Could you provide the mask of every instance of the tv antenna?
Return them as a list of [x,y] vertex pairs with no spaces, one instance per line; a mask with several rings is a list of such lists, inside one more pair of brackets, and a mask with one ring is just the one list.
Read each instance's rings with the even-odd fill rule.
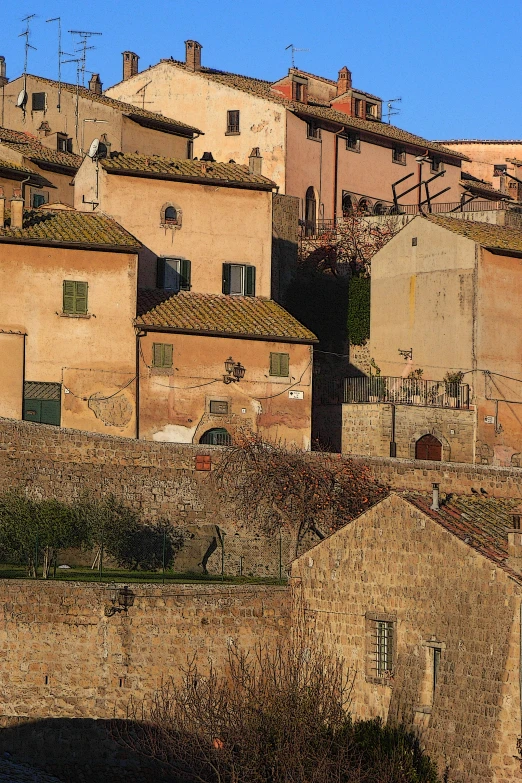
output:
[[79,36],[78,47],[75,51],[75,53],[80,54],[79,60],[80,64],[78,68],[78,75],[81,76],[81,80],[82,86],[85,86],[86,59],[87,51],[95,49],[95,46],[88,46],[89,39],[93,36],[102,36],[100,32],[87,31],[69,30],[69,33]]
[[59,112],[61,109],[61,87],[62,83],[61,76],[61,65],[65,62],[69,61],[62,61],[63,54],[70,57],[74,56],[62,50],[61,46],[62,36],[61,21],[61,17],[56,17],[46,20],[46,23],[53,22],[58,22],[58,99],[57,108]]
[[142,93],[142,108],[145,109],[145,103],[153,103],[153,101],[147,101],[145,100],[146,90],[148,86],[153,82],[151,81],[146,82],[141,88],[138,89],[136,93],[137,95],[141,93]]
[[310,50],[307,48],[297,48],[292,44],[291,44],[286,47],[285,46],[285,50],[291,49],[292,68],[295,68],[295,53],[298,52],[307,52]]
[[[36,14],[31,14],[22,19],[23,22],[26,22],[26,29],[17,37],[25,37],[25,48],[24,71],[24,79],[27,75],[28,57],[28,53],[29,49],[37,50],[36,48],[30,44],[30,23],[32,19],[36,17]],[[25,88],[25,82],[24,85]]]
[[395,104],[401,102],[403,98],[399,97],[394,99],[390,99],[386,101],[387,108],[388,110],[385,115],[388,119],[388,124],[392,123],[391,122],[391,117],[400,114],[400,108],[394,105]]

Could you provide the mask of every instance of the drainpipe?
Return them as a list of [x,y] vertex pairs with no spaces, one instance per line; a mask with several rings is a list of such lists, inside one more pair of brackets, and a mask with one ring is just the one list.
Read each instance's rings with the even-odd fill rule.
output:
[[136,385],[135,398],[136,436],[138,441],[140,437],[140,431],[139,427],[140,423],[140,338],[146,335],[146,332],[140,331],[136,331],[136,377],[135,381]]
[[396,424],[396,406],[392,402],[391,407],[391,430],[390,453],[390,457],[395,459],[396,455],[396,444],[395,440]]
[[339,134],[343,133],[345,129],[343,128],[339,131],[335,132],[334,136],[335,140],[334,155],[334,177],[333,200],[333,212],[334,228],[336,224],[337,212],[337,197],[338,175],[338,146]]
[[[521,738],[522,736],[522,601],[520,607],[520,634],[519,657],[519,693],[520,709],[521,731]],[[518,747],[519,754],[522,748]]]

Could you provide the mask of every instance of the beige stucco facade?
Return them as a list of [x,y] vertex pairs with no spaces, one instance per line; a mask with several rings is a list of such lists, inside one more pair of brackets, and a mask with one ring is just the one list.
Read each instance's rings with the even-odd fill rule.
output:
[[513,164],[510,160],[518,160],[522,166],[522,140],[452,140],[447,142],[441,142],[445,146],[467,156],[470,160],[463,163],[463,169],[479,179],[490,183],[495,187],[502,190],[515,199],[519,198],[519,185],[516,181],[501,175],[499,167],[505,166],[508,173],[522,179],[522,171],[518,165]]
[[[60,384],[60,426],[129,437],[135,437],[135,340],[133,324],[136,302],[137,254],[63,248],[1,242],[0,247],[0,354],[2,365],[0,384],[0,416],[22,418],[23,382]],[[88,314],[83,317],[63,314],[63,280],[80,280],[88,283]]]
[[[306,450],[310,449],[312,362],[312,349],[310,345],[262,340],[151,331],[140,338],[140,438],[178,443],[198,443],[207,431],[214,429],[226,429],[232,437],[240,430],[257,432],[266,440]],[[173,347],[173,367],[170,372],[152,367],[152,347],[154,343],[170,343]],[[289,377],[270,377],[270,352],[280,352],[289,354]],[[230,356],[246,368],[245,377],[238,383],[223,383],[224,363]],[[227,403],[227,413],[211,412],[211,401]]]
[[[521,708],[519,687],[521,592],[520,584],[496,565],[403,498],[392,495],[293,562],[291,575],[297,602],[321,643],[342,655],[354,679],[351,694],[351,711],[356,717],[398,720],[418,733],[421,742],[438,765],[440,775],[452,783],[502,783],[522,779],[517,743],[521,730]],[[391,676],[375,677],[371,627],[379,618],[393,624],[393,671]],[[433,682],[433,649],[440,650],[437,682]]]
[[[256,296],[271,297],[272,195],[270,190],[250,190],[238,187],[220,187],[213,184],[181,182],[152,177],[123,176],[105,171],[101,163],[86,158],[75,179],[75,196],[77,210],[92,211],[91,201],[97,203],[96,210],[113,217],[125,228],[140,240],[144,247],[140,253],[139,286],[145,288],[156,288],[157,257],[187,258],[191,263],[191,290],[195,292],[222,294],[223,263],[249,264],[256,267]],[[162,207],[172,204],[180,214],[181,226],[162,225]]]
[[[522,451],[522,357],[520,302],[522,291],[522,260],[515,254],[491,252],[472,240],[417,217],[402,229],[372,260],[370,352],[383,376],[406,376],[411,370],[422,369],[424,379],[442,380],[447,372],[465,372],[463,381],[471,386],[471,400],[477,410],[473,452],[475,462],[502,465],[519,465]],[[412,349],[412,360],[405,361],[398,351]]]
[[[93,140],[105,134],[113,150],[154,154],[183,158],[188,157],[188,142],[192,135],[175,134],[142,126],[125,115],[124,110],[90,98],[86,90],[79,95],[77,107],[75,90],[62,88],[59,95],[59,83],[27,75],[25,88],[28,95],[26,112],[17,107],[16,100],[24,85],[24,77],[17,78],[0,88],[0,126],[31,133],[39,138],[45,144],[56,146],[57,142],[56,133],[66,134],[72,141],[72,153],[85,154]],[[32,93],[45,93],[45,110],[32,111]],[[50,129],[45,132],[38,130],[44,121]],[[147,103],[145,108],[152,109]]]
[[[49,183],[39,188],[26,183],[23,187],[24,202],[26,208],[31,208],[33,194],[41,194],[44,198],[46,203],[60,203],[70,206],[74,205],[74,194],[73,185],[74,171],[60,171],[59,167],[45,166],[40,166],[21,153],[5,145],[0,142],[0,159],[4,161],[22,166],[33,171]],[[6,198],[11,198],[16,190],[21,188],[20,180],[9,179],[0,177],[0,186],[4,186],[4,194]]]

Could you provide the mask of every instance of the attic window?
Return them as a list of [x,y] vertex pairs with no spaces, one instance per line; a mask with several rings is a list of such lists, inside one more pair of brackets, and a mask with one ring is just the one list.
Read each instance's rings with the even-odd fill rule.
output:
[[65,134],[57,134],[57,151],[61,152],[72,153],[72,138],[68,138]]
[[346,149],[351,151],[360,152],[360,138],[358,134],[352,132],[348,132],[346,136]]
[[437,173],[441,171],[443,167],[441,159],[435,156],[432,156],[430,165],[430,169],[432,173]]
[[376,118],[377,116],[377,105],[372,103],[366,102],[366,116],[372,118]]
[[293,81],[292,84],[292,99],[299,102],[303,102],[305,94],[305,86],[301,83]]
[[46,92],[39,92],[37,93],[32,93],[32,112],[39,111],[46,111]]
[[405,165],[406,163],[406,154],[405,150],[401,147],[395,146],[392,151],[392,159],[394,163]]
[[162,206],[160,216],[160,225],[166,228],[175,229],[181,228],[182,222],[182,210],[178,207],[171,203],[167,203]]
[[362,99],[356,98],[354,100],[354,115],[357,117],[361,116],[362,103]]
[[313,121],[307,121],[307,139],[321,140],[321,130],[317,123]]

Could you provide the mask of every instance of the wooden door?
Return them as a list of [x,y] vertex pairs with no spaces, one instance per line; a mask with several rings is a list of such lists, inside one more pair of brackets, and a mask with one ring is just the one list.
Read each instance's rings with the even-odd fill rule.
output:
[[440,441],[432,435],[429,434],[422,437],[416,442],[415,453],[415,458],[419,460],[423,460],[442,461],[442,445]]

